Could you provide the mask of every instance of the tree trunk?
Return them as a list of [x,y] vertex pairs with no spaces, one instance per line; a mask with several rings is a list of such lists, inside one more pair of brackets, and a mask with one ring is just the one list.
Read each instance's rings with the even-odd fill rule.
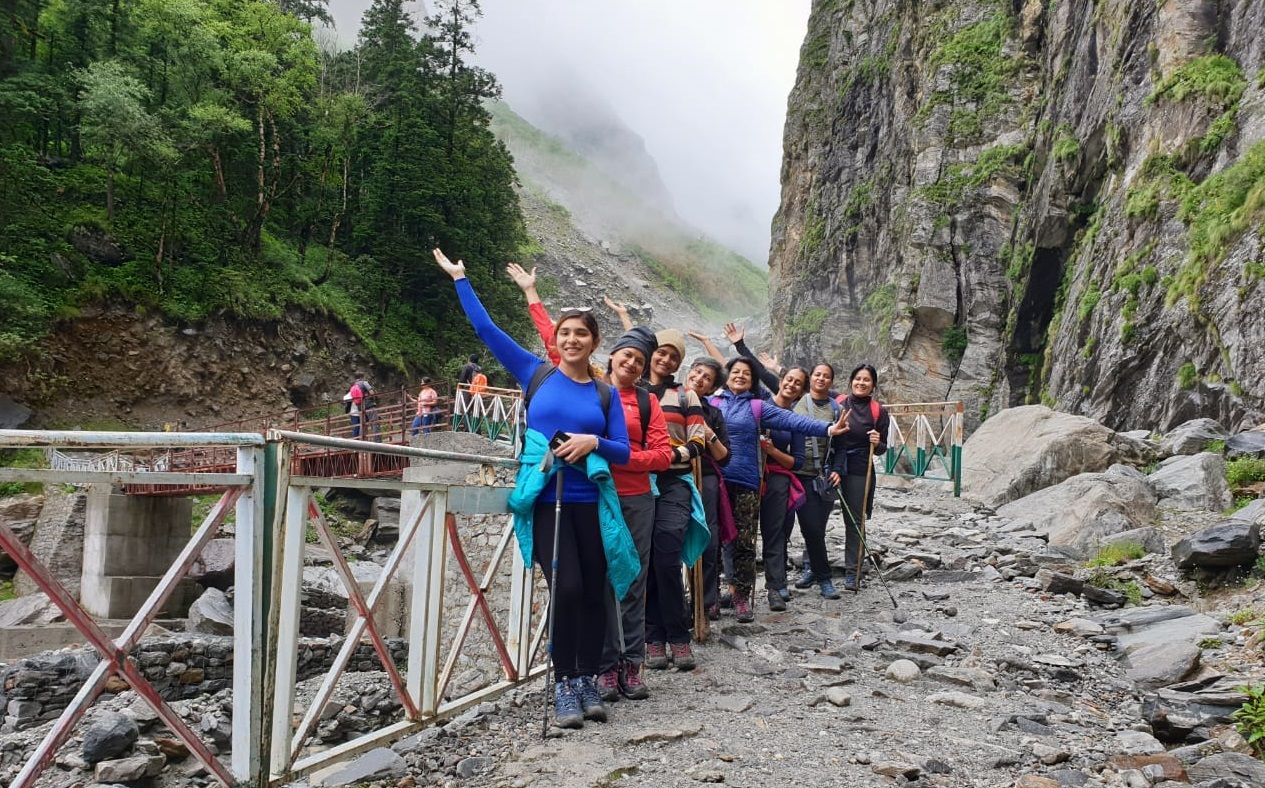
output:
[[110,166],[107,170],[106,196],[107,220],[112,226],[115,216],[115,169]]

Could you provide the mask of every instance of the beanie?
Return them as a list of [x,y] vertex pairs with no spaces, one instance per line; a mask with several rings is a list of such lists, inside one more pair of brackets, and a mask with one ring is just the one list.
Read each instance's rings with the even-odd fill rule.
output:
[[680,330],[668,328],[655,333],[656,347],[669,346],[674,347],[678,352],[679,356],[682,362],[685,358],[686,353],[685,336]]
[[643,325],[631,329],[622,335],[616,342],[610,353],[626,348],[632,348],[639,351],[643,354],[645,362],[648,364],[651,356],[659,344],[656,340],[656,335]]

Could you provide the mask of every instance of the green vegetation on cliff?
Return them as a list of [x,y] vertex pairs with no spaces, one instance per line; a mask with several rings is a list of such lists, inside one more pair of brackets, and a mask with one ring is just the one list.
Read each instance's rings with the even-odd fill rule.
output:
[[374,0],[353,52],[321,52],[311,38],[310,20],[327,17],[323,1],[278,4],[261,0],[13,0],[0,31],[0,298],[0,361],[30,352],[55,324],[92,302],[119,301],[190,323],[220,312],[267,320],[292,307],[331,315],[346,324],[384,364],[432,370],[476,340],[461,317],[449,284],[428,255],[435,244],[466,260],[490,308],[520,333],[527,328],[512,285],[491,272],[526,242],[513,185],[512,160],[490,132],[483,102],[499,92],[493,76],[469,63],[478,0],[440,0],[420,37],[401,0]]

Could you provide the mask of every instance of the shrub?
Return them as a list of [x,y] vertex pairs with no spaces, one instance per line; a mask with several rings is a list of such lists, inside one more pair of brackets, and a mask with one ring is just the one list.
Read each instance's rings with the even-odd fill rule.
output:
[[1227,617],[1227,623],[1241,626],[1257,620],[1260,616],[1256,609],[1248,607],[1236,610]]
[[1136,580],[1132,579],[1127,580],[1114,576],[1099,567],[1085,580],[1089,584],[1102,589],[1123,593],[1128,603],[1134,605],[1140,604],[1142,600],[1141,589]]
[[956,365],[961,361],[968,344],[968,336],[964,326],[954,325],[946,329],[942,335],[942,349],[951,364]]
[[1195,366],[1192,362],[1187,362],[1178,370],[1178,382],[1181,389],[1190,389],[1194,387],[1198,381],[1198,372]]
[[[44,453],[38,449],[18,449],[7,451],[0,451],[0,467],[34,469],[47,467]],[[0,484],[0,497],[19,495],[25,493],[32,493],[37,494],[43,492],[43,484],[36,482],[9,482]]]
[[1226,468],[1226,479],[1231,487],[1243,487],[1259,481],[1265,481],[1265,459],[1259,459],[1248,457],[1241,457],[1228,462]]
[[1247,696],[1247,700],[1232,716],[1236,728],[1258,756],[1265,756],[1265,685],[1252,685],[1241,688]]
[[1086,567],[1107,567],[1120,565],[1143,557],[1146,553],[1142,545],[1135,542],[1122,542],[1106,545],[1099,549],[1093,558],[1086,562]]

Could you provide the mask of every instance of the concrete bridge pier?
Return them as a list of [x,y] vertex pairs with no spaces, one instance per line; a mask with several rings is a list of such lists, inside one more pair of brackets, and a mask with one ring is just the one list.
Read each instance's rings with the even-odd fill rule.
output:
[[[192,499],[187,497],[130,496],[118,493],[108,485],[94,485],[89,493],[86,516],[80,598],[87,613],[99,618],[122,619],[133,617],[190,539],[192,526]],[[179,586],[162,612],[182,616],[195,597],[196,585],[186,578]]]

